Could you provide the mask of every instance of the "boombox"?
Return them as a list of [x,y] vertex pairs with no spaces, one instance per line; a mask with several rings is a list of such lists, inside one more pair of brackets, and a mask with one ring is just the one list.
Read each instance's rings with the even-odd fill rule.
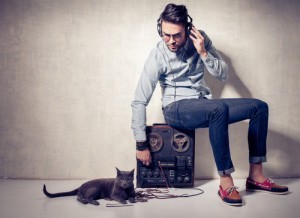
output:
[[152,163],[148,166],[144,165],[141,161],[137,160],[137,187],[142,188],[167,187],[193,187],[194,183],[195,143],[195,131],[189,131],[176,129],[164,124],[155,124],[151,126],[146,127],[147,140],[150,146],[150,150],[152,158]]

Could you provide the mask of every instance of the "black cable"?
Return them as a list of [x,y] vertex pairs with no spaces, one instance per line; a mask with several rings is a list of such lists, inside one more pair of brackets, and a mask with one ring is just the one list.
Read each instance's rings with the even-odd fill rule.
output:
[[200,195],[204,193],[204,190],[203,190],[199,188],[186,188],[183,190],[194,190],[198,191],[197,193],[193,194],[180,194],[182,195],[171,194],[169,193],[169,189],[147,188],[149,189],[143,189],[139,191],[136,191],[136,195],[137,201],[142,200],[142,202],[145,202],[151,199],[163,199],[180,198],[184,198],[196,196]]

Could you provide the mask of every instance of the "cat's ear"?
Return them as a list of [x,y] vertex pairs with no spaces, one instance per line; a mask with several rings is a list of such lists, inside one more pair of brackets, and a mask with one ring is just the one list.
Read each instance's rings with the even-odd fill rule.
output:
[[134,169],[129,172],[131,173],[129,174],[134,175],[134,170],[136,169]]
[[120,172],[120,171],[116,166],[117,174],[121,173]]

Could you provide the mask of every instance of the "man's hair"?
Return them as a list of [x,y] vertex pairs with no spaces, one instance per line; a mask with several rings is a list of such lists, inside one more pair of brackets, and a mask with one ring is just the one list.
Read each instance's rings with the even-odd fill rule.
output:
[[187,25],[188,21],[188,13],[187,8],[183,5],[178,5],[170,3],[171,4],[166,5],[165,9],[164,10],[161,14],[160,16],[160,20],[163,21],[172,23],[177,24],[182,24],[185,26]]

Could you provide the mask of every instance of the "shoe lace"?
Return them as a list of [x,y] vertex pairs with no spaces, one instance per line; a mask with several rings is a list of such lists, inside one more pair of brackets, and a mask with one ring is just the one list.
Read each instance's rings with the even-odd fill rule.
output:
[[273,179],[269,178],[266,180],[271,184],[275,183]]
[[232,188],[227,189],[227,194],[230,195],[236,190],[240,187],[234,186],[230,187]]

